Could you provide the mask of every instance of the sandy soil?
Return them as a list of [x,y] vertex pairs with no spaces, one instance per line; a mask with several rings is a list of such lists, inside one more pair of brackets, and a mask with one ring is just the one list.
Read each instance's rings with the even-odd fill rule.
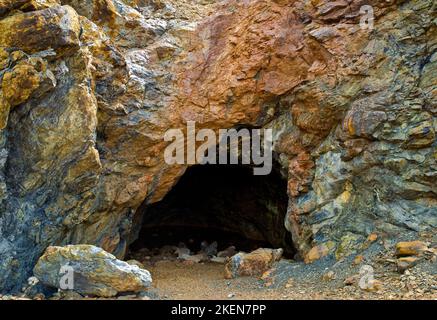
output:
[[276,299],[281,296],[283,290],[266,290],[257,278],[243,278],[228,280],[224,278],[224,265],[216,263],[205,263],[189,265],[181,262],[173,261],[162,261],[149,268],[154,278],[154,286],[159,292],[160,298],[169,299],[183,299],[196,300],[200,299],[211,300],[220,300],[233,298],[238,299]]

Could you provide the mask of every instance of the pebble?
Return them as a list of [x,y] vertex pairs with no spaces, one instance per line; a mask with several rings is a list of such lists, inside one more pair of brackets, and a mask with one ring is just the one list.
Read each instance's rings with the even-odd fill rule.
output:
[[322,280],[326,282],[328,282],[334,280],[335,280],[336,277],[334,272],[332,271],[330,271],[326,273],[322,276]]
[[396,244],[396,254],[398,257],[405,256],[413,256],[418,255],[428,250],[427,244],[421,241],[411,241],[409,242],[400,242]]

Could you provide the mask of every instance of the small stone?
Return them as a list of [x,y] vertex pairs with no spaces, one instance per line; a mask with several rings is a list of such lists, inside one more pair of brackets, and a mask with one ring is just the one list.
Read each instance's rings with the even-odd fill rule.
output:
[[198,253],[200,254],[193,255],[189,255],[185,254],[181,256],[181,259],[185,261],[190,261],[194,263],[199,263],[204,261],[208,261],[209,260],[208,256],[204,253]]
[[39,279],[35,277],[29,277],[27,281],[29,286],[34,286],[38,284],[39,283]]
[[370,292],[374,292],[379,290],[382,286],[382,282],[378,280],[374,279],[374,270],[372,266],[368,265],[364,265],[360,268],[359,279],[358,284],[361,289]]
[[163,246],[160,250],[160,255],[166,256],[170,256],[174,254],[179,248],[175,246],[165,245],[167,246]]
[[428,250],[427,246],[424,242],[420,241],[413,241],[409,242],[400,242],[396,244],[396,256],[400,257],[405,256],[413,256],[418,255]]
[[336,277],[334,272],[332,271],[330,271],[326,273],[322,276],[322,280],[326,282],[328,282],[334,280],[335,280]]
[[369,235],[367,239],[367,241],[371,242],[375,242],[378,238],[378,235],[375,233],[373,233]]
[[304,261],[305,259],[305,263],[312,263],[328,255],[332,249],[330,245],[328,244],[322,244],[312,248],[306,255]]
[[228,258],[226,257],[231,257],[237,253],[236,248],[235,246],[231,246],[226,249],[217,253],[217,257],[223,257]]
[[150,296],[150,292],[146,291],[142,291],[137,294],[137,298],[141,300],[151,300],[152,298]]
[[235,297],[235,294],[233,293],[229,293],[231,294],[227,294],[229,295],[226,297],[231,298]]
[[397,266],[398,272],[402,273],[406,270],[413,267],[417,264],[418,258],[416,257],[402,257],[397,260]]
[[70,290],[66,290],[68,291],[60,291],[60,299],[63,300],[83,300],[84,297],[78,293],[74,291]]

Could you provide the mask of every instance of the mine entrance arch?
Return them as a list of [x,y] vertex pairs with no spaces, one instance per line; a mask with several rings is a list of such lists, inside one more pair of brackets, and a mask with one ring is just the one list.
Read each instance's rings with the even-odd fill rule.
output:
[[264,176],[257,176],[253,174],[253,167],[241,165],[196,165],[189,168],[169,193],[159,202],[138,209],[143,217],[141,229],[138,234],[138,238],[131,246],[131,250],[137,250],[141,248],[156,248],[184,243],[194,251],[198,250],[201,242],[206,241],[210,243],[216,241],[220,250],[232,245],[240,251],[250,251],[260,247],[283,248],[286,255],[291,257],[295,253],[290,233],[285,229],[284,222],[288,204],[287,187],[287,181],[279,171],[279,165],[275,164],[271,174]]

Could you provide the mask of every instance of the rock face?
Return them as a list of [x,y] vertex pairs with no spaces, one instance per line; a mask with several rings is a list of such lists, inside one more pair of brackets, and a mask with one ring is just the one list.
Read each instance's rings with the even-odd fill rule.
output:
[[424,242],[420,241],[413,241],[409,242],[400,242],[396,244],[396,255],[399,256],[415,256],[420,254],[428,250],[429,250],[427,246]]
[[[174,0],[99,0],[87,1],[65,0],[0,1],[0,199],[0,290],[16,290],[29,276],[38,258],[49,245],[92,243],[121,258],[135,236],[141,216],[138,207],[161,200],[185,171],[186,166],[168,166],[163,160],[165,131],[171,128],[184,128],[186,121],[195,120],[199,128],[265,127],[274,129],[274,151],[288,177],[289,204],[286,225],[300,254],[305,257],[314,248],[329,248],[323,256],[332,254],[340,258],[361,248],[369,234],[376,233],[391,237],[437,228],[437,153],[436,149],[437,79],[436,3],[432,0],[309,1],[251,0],[202,1]],[[363,4],[372,6],[375,17],[373,30],[360,27],[360,10]]]
[[249,253],[245,253],[241,252],[231,257],[229,261],[225,267],[225,277],[229,279],[238,277],[243,276],[261,276],[265,272],[271,268],[273,264],[281,259],[283,253],[283,249],[269,249],[261,248]]
[[[146,270],[140,269],[138,265],[132,264],[118,260],[112,255],[97,247],[89,245],[69,245],[64,247],[49,247],[38,261],[34,269],[35,276],[44,284],[57,288],[64,289],[68,288],[83,295],[92,295],[104,297],[110,297],[114,296],[118,293],[129,292],[136,292],[144,290],[151,286],[152,280],[150,273]],[[63,281],[62,276],[68,276],[69,269],[72,271],[71,284],[67,280]],[[62,287],[63,282],[70,287]]]

